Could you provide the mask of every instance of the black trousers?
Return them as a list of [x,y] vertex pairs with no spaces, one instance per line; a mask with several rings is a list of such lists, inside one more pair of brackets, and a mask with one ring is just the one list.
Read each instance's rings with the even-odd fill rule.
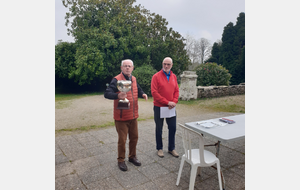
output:
[[[156,149],[158,150],[163,149],[162,134],[164,118],[160,118],[160,107],[154,106],[153,111],[154,109],[154,119],[156,126],[156,134],[155,132],[156,138]],[[168,151],[171,151],[175,149],[175,142],[176,124],[176,116],[169,118],[165,118],[167,123],[169,132],[168,137]]]

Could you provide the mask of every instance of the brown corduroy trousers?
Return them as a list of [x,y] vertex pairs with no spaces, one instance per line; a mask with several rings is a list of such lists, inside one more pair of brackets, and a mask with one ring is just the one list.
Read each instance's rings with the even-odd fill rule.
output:
[[134,120],[123,121],[119,121],[115,120],[116,132],[117,130],[118,136],[118,162],[123,162],[125,158],[126,149],[125,144],[126,146],[127,135],[128,133],[129,141],[129,153],[128,158],[134,158],[136,155],[136,147],[138,139],[138,128],[137,119],[132,119]]

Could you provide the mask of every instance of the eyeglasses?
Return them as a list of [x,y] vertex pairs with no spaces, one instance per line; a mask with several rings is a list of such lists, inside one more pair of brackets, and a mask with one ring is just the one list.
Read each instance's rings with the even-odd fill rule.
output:
[[163,63],[164,65],[171,66],[171,64],[167,63]]
[[129,65],[124,65],[121,67],[126,67],[131,68],[133,66]]

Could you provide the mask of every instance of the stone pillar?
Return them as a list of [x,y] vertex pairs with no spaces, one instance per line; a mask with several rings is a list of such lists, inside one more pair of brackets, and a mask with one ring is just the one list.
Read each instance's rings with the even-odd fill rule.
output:
[[197,99],[197,88],[196,84],[198,75],[197,76],[195,71],[184,71],[182,75],[180,75],[181,79],[181,84],[179,90],[179,99],[184,100]]

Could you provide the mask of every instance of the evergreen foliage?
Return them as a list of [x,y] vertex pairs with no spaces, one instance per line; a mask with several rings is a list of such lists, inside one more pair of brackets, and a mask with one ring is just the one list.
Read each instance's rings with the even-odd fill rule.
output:
[[235,85],[241,83],[245,82],[245,13],[240,13],[235,26],[230,21],[224,28],[222,36],[222,43],[214,43],[212,51],[212,55],[210,59],[207,60],[207,62],[215,62],[220,65],[228,69],[232,76],[230,83]]
[[145,93],[149,96],[151,96],[151,81],[152,77],[157,71],[150,65],[146,64],[144,65],[143,65],[134,69],[134,72],[133,70],[132,75],[136,77],[138,83]]
[[[185,44],[183,43],[184,39],[180,34],[172,29],[167,27],[168,23],[165,19],[160,16],[150,12],[139,5],[134,7],[133,4],[137,0],[93,0],[89,1],[73,0],[62,0],[64,6],[70,8],[66,15],[66,25],[71,24],[68,33],[74,37],[76,50],[74,54],[74,58],[64,74],[59,73],[64,65],[59,65],[63,62],[56,64],[57,70],[56,77],[65,77],[68,72],[68,78],[74,80],[78,85],[93,84],[99,84],[103,86],[111,81],[113,77],[120,73],[120,68],[121,60],[125,59],[129,59],[133,60],[135,68],[138,68],[145,64],[150,65],[158,71],[162,68],[162,60],[169,55],[173,60],[173,72],[178,74],[185,70],[189,63],[189,59],[184,48]],[[56,59],[61,59],[59,54]]]
[[68,78],[68,76],[71,71],[75,66],[75,61],[76,47],[74,43],[65,42],[59,41],[57,45],[55,47],[55,75],[59,77],[60,78]]
[[216,64],[218,63],[212,63],[208,62],[210,63],[201,64],[195,68],[196,74],[198,75],[197,82],[197,86],[207,86],[216,85],[216,86],[227,85],[227,87],[230,83],[231,74],[229,73],[227,69],[226,70],[223,66]]

